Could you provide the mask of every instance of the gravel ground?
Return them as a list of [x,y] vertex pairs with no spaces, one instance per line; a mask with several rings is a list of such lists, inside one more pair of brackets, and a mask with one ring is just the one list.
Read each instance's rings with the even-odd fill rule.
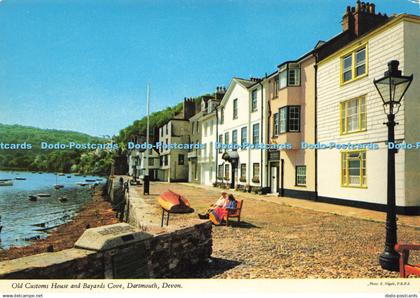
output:
[[[214,226],[213,231],[213,251],[211,263],[181,277],[232,278],[369,278],[398,277],[399,273],[383,270],[378,264],[378,257],[383,249],[385,237],[385,224],[367,220],[282,205],[281,198],[275,203],[242,197],[238,192],[235,197],[245,200],[241,224],[233,222],[231,226]],[[192,206],[196,208],[196,213],[188,216],[196,216],[197,212],[203,212],[220,194],[220,189],[201,189],[181,184],[153,183],[150,190],[155,196],[168,188],[185,195],[190,201]],[[420,223],[418,227],[398,226],[398,240],[407,243],[418,243],[420,239]],[[185,219],[185,215],[174,215],[169,222],[171,226]],[[420,255],[412,254],[413,262],[420,263]],[[152,204],[156,204],[156,200],[147,200]]]

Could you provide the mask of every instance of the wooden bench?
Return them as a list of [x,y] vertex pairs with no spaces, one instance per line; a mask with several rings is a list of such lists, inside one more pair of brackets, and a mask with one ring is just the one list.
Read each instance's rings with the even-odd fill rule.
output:
[[413,275],[420,276],[420,264],[415,265],[411,264],[408,263],[409,255],[410,250],[420,250],[420,244],[396,244],[395,246],[395,250],[400,253],[400,263],[399,261],[400,269],[400,277],[406,278],[410,275]]
[[[241,212],[243,205],[243,200],[239,201],[237,201],[237,208],[233,209],[227,209],[231,212],[228,212],[224,217],[225,223],[226,221],[226,226],[228,226],[230,217],[231,218],[238,218],[238,223],[240,222]],[[230,213],[232,214],[229,214]]]

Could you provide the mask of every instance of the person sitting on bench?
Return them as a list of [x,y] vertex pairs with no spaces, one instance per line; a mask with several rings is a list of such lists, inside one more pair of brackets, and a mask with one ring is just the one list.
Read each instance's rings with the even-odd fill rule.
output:
[[205,214],[198,214],[199,218],[202,219],[209,219],[209,214],[213,209],[217,208],[221,208],[226,207],[229,202],[228,198],[227,193],[226,191],[222,191],[221,196],[214,204],[210,206],[210,207]]
[[235,211],[237,207],[237,202],[232,194],[231,193],[228,197],[228,203],[226,206],[222,207],[217,207],[212,210],[209,214],[209,218],[212,223],[216,225],[220,225],[222,222],[226,214],[233,214]]

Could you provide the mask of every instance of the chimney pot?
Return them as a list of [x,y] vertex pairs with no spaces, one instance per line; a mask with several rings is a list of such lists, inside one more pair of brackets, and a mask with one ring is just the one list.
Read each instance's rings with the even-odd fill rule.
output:
[[375,15],[375,4],[373,3],[372,2],[370,6],[371,12],[372,13],[370,14]]

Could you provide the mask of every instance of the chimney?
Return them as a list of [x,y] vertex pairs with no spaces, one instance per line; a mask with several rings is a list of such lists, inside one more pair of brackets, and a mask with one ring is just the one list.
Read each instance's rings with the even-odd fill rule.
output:
[[345,14],[343,16],[342,23],[342,27],[343,31],[351,30],[349,31],[356,37],[360,36],[373,29],[381,25],[386,22],[388,18],[386,14],[376,13],[375,4],[367,2],[367,3],[358,0],[355,7],[347,6]]
[[216,93],[215,91],[214,98],[217,100],[221,100],[226,92],[226,88],[221,86],[217,86],[216,89]]
[[196,113],[196,106],[195,102],[193,98],[184,98],[183,107],[183,115],[184,119],[188,120],[190,118]]

